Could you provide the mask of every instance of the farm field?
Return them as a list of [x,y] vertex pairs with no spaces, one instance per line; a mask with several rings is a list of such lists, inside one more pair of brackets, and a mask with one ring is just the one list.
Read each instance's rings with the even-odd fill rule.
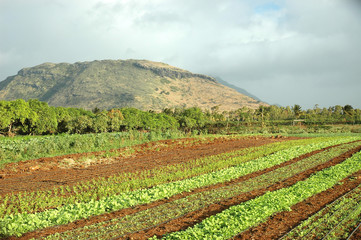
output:
[[120,149],[109,149],[87,152],[79,152],[66,155],[44,155],[40,158],[7,159],[0,172],[0,237],[5,239],[281,239],[358,239],[361,233],[361,134],[345,136],[304,137],[270,136],[213,136],[149,141],[130,146],[119,145]]

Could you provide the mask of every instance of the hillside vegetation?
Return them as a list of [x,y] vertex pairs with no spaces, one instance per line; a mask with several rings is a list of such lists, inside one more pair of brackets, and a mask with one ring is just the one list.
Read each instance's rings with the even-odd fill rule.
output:
[[143,60],[102,60],[104,61],[78,62],[73,64],[63,63],[56,64],[52,63],[46,63],[33,67],[20,70],[17,75],[9,77],[4,81],[0,82],[0,100],[31,99],[38,99],[46,102],[52,106],[75,107],[87,109],[92,109],[96,107],[102,109],[107,109],[125,107],[133,107],[144,110],[152,109],[156,111],[173,107],[199,107],[203,109],[209,109],[220,104],[220,110],[234,110],[244,106],[257,109],[263,103],[236,91],[217,82],[214,78],[204,75],[196,74],[162,63]]

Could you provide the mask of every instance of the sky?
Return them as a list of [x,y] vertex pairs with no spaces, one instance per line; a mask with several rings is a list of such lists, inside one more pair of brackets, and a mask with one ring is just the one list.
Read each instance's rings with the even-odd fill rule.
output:
[[66,63],[107,59],[144,59],[162,62],[197,73],[220,77],[230,83],[244,89],[270,104],[277,104],[285,106],[301,105],[303,109],[313,108],[316,104],[320,107],[351,104],[354,108],[361,108],[361,0],[195,0],[28,0],[0,0],[0,81],[17,74],[20,69],[37,65],[45,62]]

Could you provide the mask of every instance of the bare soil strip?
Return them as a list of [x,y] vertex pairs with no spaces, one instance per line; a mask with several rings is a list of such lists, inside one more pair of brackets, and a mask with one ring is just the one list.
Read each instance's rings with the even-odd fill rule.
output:
[[[166,148],[161,151],[151,151],[141,153],[133,157],[129,157],[125,158],[119,157],[115,159],[114,163],[91,166],[87,168],[81,168],[61,169],[57,167],[45,170],[41,169],[36,169],[36,171],[25,171],[6,175],[6,170],[0,171],[0,175],[5,176],[0,179],[0,196],[9,193],[14,193],[22,191],[30,191],[50,189],[57,185],[71,185],[83,181],[101,177],[109,177],[124,172],[135,172],[141,170],[147,170],[160,166],[176,164],[187,162],[191,160],[207,156],[228,152],[245,148],[260,146],[266,144],[281,141],[293,140],[297,138],[281,138],[251,137],[245,137],[236,139],[229,138],[218,138],[213,141],[190,146],[177,145],[176,147],[172,147]],[[90,153],[83,153],[49,158],[45,158],[18,163],[16,167],[22,169],[21,165],[28,165],[32,162],[38,163],[43,162],[59,164],[65,158],[79,158],[88,156]],[[160,141],[171,146],[174,140]],[[143,144],[144,148],[149,145]],[[10,169],[10,165],[5,168]]]
[[[335,165],[349,157],[355,152],[359,151],[361,147],[348,152],[336,158],[331,161],[306,171],[299,175],[293,177],[264,189],[261,189],[243,194],[237,197],[225,200],[217,204],[213,204],[208,207],[198,211],[190,213],[182,217],[148,230],[128,235],[127,238],[132,239],[144,239],[156,235],[160,236],[170,232],[182,230],[197,223],[210,216],[242,202],[247,201],[263,194],[267,191],[272,191],[286,187],[306,178],[314,172],[330,166]],[[25,234],[21,239],[29,239],[36,236],[46,236],[57,232],[61,232],[109,220],[113,218],[117,218],[134,213],[169,202],[200,192],[216,189],[225,186],[253,178],[282,167],[289,165],[320,152],[330,148],[329,147],[324,149],[315,151],[301,156],[292,160],[276,166],[257,172],[247,175],[229,182],[222,183],[207,187],[196,189],[190,193],[185,193],[176,195],[168,199],[154,202],[150,204],[143,205],[128,209],[124,209],[119,211],[99,216],[95,216],[85,220],[81,220],[65,225],[45,229]]]

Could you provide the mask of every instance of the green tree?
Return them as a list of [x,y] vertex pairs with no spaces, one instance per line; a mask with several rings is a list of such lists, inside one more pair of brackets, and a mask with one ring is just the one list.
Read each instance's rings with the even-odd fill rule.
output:
[[73,123],[73,130],[74,132],[79,134],[80,133],[87,133],[92,132],[93,128],[93,123],[92,118],[86,115],[82,115],[72,121]]
[[58,124],[56,112],[55,113],[54,108],[50,108],[46,102],[42,102],[36,99],[29,99],[28,102],[30,108],[33,113],[34,114],[29,114],[26,124],[28,126],[24,126],[24,131],[27,133],[38,134],[51,133],[55,133],[57,130]]
[[170,108],[164,108],[162,111],[163,113],[169,115],[169,116],[173,116],[174,115],[174,111]]
[[124,118],[124,122],[123,120],[122,125],[123,126],[128,130],[132,129],[136,129],[143,128],[142,119],[142,111],[134,108],[123,108],[122,107],[121,112]]
[[269,107],[269,119],[272,120],[281,120],[281,116],[282,110],[281,108],[275,105],[273,105]]
[[296,104],[292,107],[292,109],[294,114],[296,118],[299,118],[302,114],[302,110],[300,105]]
[[63,133],[68,132],[68,123],[71,119],[71,117],[67,108],[61,107],[51,107],[53,110],[56,116],[57,122],[57,133]]
[[204,127],[207,121],[205,115],[200,108],[196,107],[191,107],[193,108],[184,109],[184,111],[178,116],[178,120],[181,127],[187,131],[190,131],[196,129],[200,130],[200,129]]
[[211,113],[210,120],[218,122],[216,121],[225,121],[226,118],[224,113],[220,113],[220,111],[219,113],[220,105],[216,105],[216,106],[211,107]]
[[106,111],[101,111],[103,112],[98,112],[93,119],[92,128],[96,133],[107,132],[108,128],[109,116],[108,116]]
[[122,114],[121,110],[117,109],[112,109],[107,112],[108,117],[108,126],[110,131],[115,132],[120,131],[120,128],[123,122],[124,118],[123,114]]
[[14,127],[18,127],[23,128],[24,126],[25,121],[30,117],[36,117],[34,113],[30,110],[28,102],[22,99],[18,99],[16,100],[8,102],[6,101],[1,101],[0,106],[0,122],[1,128],[5,131],[6,131],[9,136],[13,135]]
[[343,110],[342,106],[338,105],[336,105],[335,107],[334,105],[333,114],[335,114],[337,116],[341,116],[343,114]]
[[95,114],[97,114],[102,112],[102,110],[97,107],[96,106],[93,110],[92,108],[92,112]]
[[165,114],[159,114],[158,113],[157,118],[161,120],[159,121],[163,124],[161,124],[161,129],[165,130],[166,129],[175,129],[179,128],[179,124],[177,120],[173,117]]
[[285,107],[287,108],[283,108],[282,118],[285,119],[292,119],[292,116],[293,112],[290,106]]
[[93,128],[92,123],[93,125],[93,121],[92,119],[96,116],[91,111],[87,111],[83,109],[71,108],[67,108],[68,113],[69,115],[69,119],[67,119],[65,127],[66,128],[68,133],[86,133],[94,131]]
[[237,110],[237,114],[239,122],[240,121],[245,122],[250,119],[250,109],[248,107],[244,106],[243,107]]
[[353,107],[350,105],[345,105],[343,108],[343,114],[346,115],[352,115],[353,111]]
[[12,132],[11,131],[13,117],[10,111],[10,102],[6,101],[0,101],[0,131]]

